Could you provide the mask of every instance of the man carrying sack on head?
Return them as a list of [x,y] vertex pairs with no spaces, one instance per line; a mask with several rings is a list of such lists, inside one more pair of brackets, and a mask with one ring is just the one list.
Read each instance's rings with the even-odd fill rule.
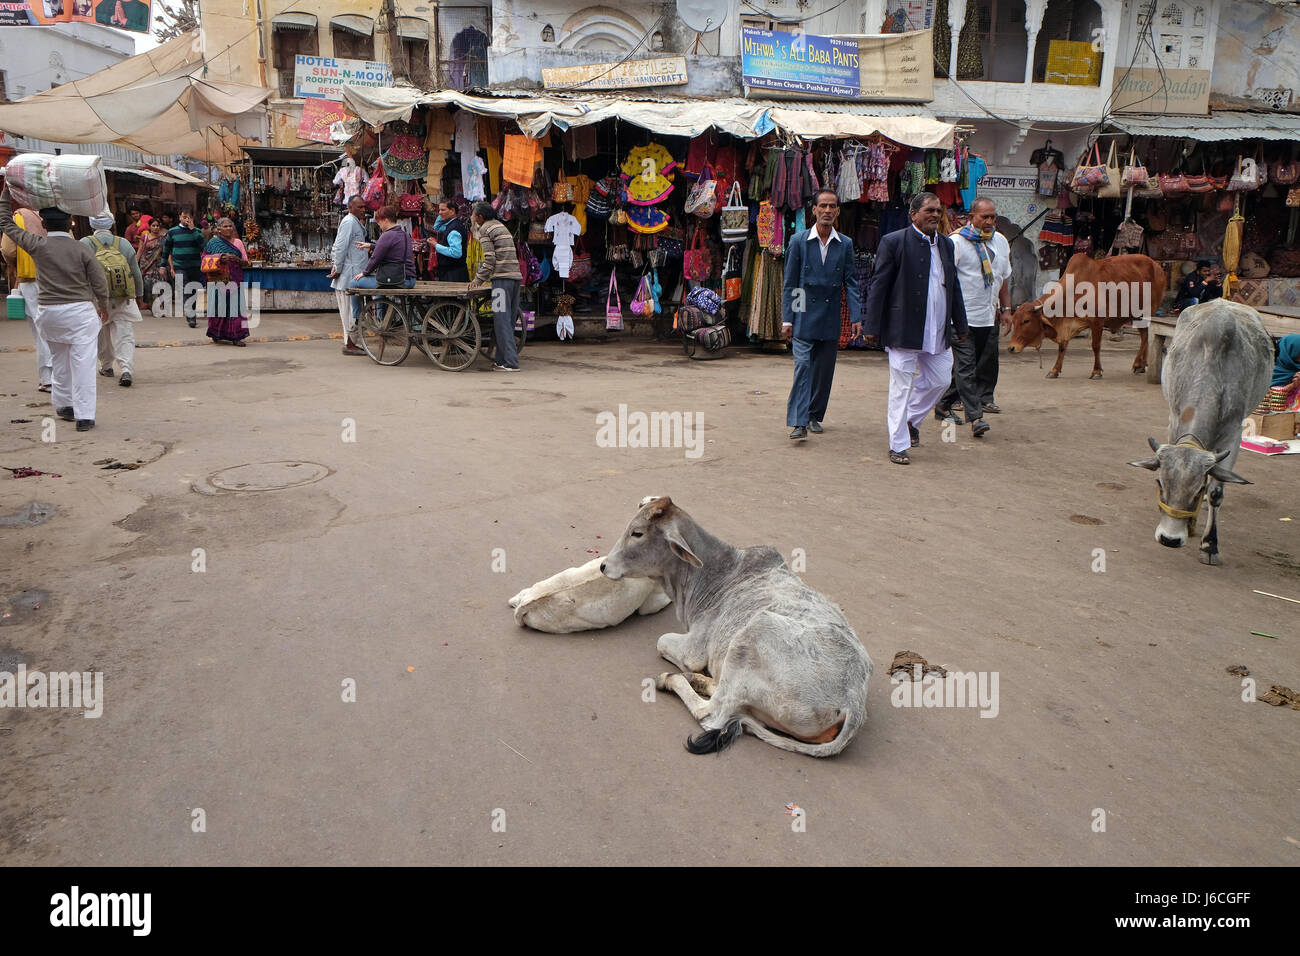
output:
[[112,216],[90,218],[94,234],[80,241],[92,251],[104,272],[109,288],[109,316],[98,334],[98,351],[100,374],[113,378],[115,360],[121,364],[120,387],[130,387],[133,381],[134,331],[133,323],[142,321],[144,282],[134,250],[126,240],[113,235],[114,220]]
[[108,320],[110,305],[108,284],[103,270],[92,251],[70,235],[71,216],[54,206],[38,210],[48,235],[41,237],[18,227],[11,216],[11,195],[7,187],[0,191],[0,230],[34,258],[40,279],[38,328],[50,347],[52,362],[52,397],[56,412],[62,420],[75,421],[78,432],[94,428],[96,407],[96,342],[102,323]]

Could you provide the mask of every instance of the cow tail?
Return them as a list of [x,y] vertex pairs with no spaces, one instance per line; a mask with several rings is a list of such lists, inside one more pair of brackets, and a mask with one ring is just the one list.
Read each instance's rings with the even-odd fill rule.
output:
[[688,737],[685,745],[688,752],[695,754],[719,753],[736,741],[743,733],[743,720],[739,717],[733,717],[720,729],[704,731],[694,737]]

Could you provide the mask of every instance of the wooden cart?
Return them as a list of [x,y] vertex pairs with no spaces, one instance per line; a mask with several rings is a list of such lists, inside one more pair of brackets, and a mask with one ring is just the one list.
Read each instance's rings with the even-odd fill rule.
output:
[[[349,294],[362,297],[363,303],[358,323],[358,332],[362,346],[372,360],[381,365],[396,366],[405,360],[414,344],[442,369],[462,372],[471,367],[479,354],[488,355],[492,348],[492,322],[479,323],[483,298],[492,292],[490,284],[471,290],[467,282],[417,281],[413,288],[349,289]],[[516,328],[515,337],[517,350],[522,349],[527,333]]]
[[[1173,337],[1178,316],[1155,316],[1150,321],[1148,359],[1146,375],[1147,383],[1160,384],[1163,362],[1169,341]],[[1300,333],[1300,308],[1281,306],[1266,306],[1257,309],[1268,333],[1275,338],[1286,335]]]

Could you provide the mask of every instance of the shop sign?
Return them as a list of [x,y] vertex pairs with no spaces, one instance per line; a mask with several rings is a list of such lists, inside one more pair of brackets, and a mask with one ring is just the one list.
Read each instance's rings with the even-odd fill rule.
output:
[[688,82],[686,61],[684,57],[662,57],[652,59],[632,61],[616,64],[596,64],[542,69],[543,86],[547,89],[566,89],[578,87],[587,90],[615,89],[683,85]]
[[295,97],[324,99],[342,102],[344,85],[361,88],[388,88],[393,86],[393,76],[388,63],[299,55],[295,57]]
[[742,27],[742,69],[744,85],[765,97],[823,98],[899,102],[927,102],[933,99],[933,43],[930,29],[903,33],[842,38]]
[[0,3],[0,26],[43,25],[74,22],[96,23],[113,28],[139,33],[149,34],[152,15],[150,3],[144,0],[59,0],[11,0]]
[[845,40],[817,35],[741,27],[743,81],[746,87],[779,93],[853,99],[858,98],[860,86],[859,44],[857,40]]
[[1114,72],[1114,111],[1147,114],[1180,115],[1208,115],[1211,72],[1207,70],[1161,70],[1117,67]]
[[306,140],[332,144],[331,127],[335,122],[345,122],[354,118],[340,102],[316,98],[310,98],[305,101],[298,129],[298,138]]

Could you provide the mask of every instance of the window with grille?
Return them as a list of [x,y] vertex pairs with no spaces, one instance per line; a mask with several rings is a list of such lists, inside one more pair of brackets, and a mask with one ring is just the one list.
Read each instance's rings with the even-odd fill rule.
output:
[[455,7],[439,6],[437,12],[438,38],[438,85],[444,88],[459,90],[488,86],[488,48],[491,42],[491,9],[486,7]]
[[427,40],[402,38],[401,44],[405,59],[405,63],[411,79],[416,86],[426,90],[433,86],[429,57],[429,44]]
[[374,42],[373,35],[363,36],[334,26],[331,30],[333,46],[333,56],[337,59],[350,59],[368,61],[374,61]]
[[286,98],[294,97],[294,87],[295,57],[299,55],[310,56],[319,55],[317,32],[313,30],[278,28],[273,31],[272,43],[273,49],[273,63],[278,75],[279,96]]

